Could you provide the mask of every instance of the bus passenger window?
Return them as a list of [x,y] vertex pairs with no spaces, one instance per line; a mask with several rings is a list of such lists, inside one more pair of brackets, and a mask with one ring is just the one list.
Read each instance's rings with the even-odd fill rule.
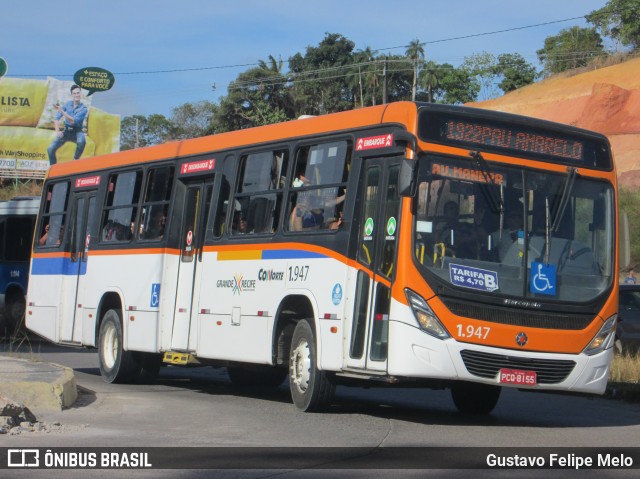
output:
[[[240,179],[234,202],[235,207],[231,217],[232,227],[232,235],[248,233],[246,234],[275,233],[277,225],[275,221],[279,218],[283,195],[284,181],[283,176],[287,169],[288,151],[284,150],[277,150],[247,155],[241,158]],[[243,232],[240,225],[242,218],[247,222]]]
[[63,182],[50,185],[44,199],[45,202],[43,215],[40,225],[37,246],[48,247],[59,247],[62,243],[64,232],[64,225],[66,213],[69,188],[68,182]]
[[349,156],[350,149],[347,141],[340,141],[300,148],[296,154],[295,175],[291,184],[289,204],[291,208],[289,215],[288,227],[289,231],[337,230],[343,222],[343,206],[346,196],[346,184],[348,176]]
[[136,228],[137,205],[139,200],[142,181],[142,171],[129,171],[129,172],[114,174],[109,178],[107,201],[103,213],[101,240],[105,242],[128,241],[132,238]]

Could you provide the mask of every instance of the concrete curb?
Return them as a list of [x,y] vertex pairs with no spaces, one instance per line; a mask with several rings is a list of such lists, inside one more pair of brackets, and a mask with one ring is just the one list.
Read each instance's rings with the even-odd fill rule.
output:
[[5,396],[23,404],[34,412],[60,411],[73,405],[77,398],[77,386],[73,370],[57,364],[33,361],[3,356],[0,359],[0,393]]

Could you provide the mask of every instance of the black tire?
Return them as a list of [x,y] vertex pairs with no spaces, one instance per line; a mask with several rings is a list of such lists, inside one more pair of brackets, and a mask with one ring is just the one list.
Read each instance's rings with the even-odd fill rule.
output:
[[107,311],[100,326],[98,346],[99,354],[99,365],[101,374],[104,380],[109,383],[128,383],[136,381],[140,373],[141,367],[137,357],[134,352],[123,350],[123,335],[121,318],[122,314],[120,310],[111,309]]
[[12,337],[20,331],[24,329],[24,317],[26,306],[26,301],[24,296],[21,291],[15,291],[15,290],[7,295],[5,309],[5,319],[7,330]]
[[230,379],[234,386],[245,389],[265,389],[276,388],[280,386],[288,375],[287,369],[268,366],[231,366],[226,369]]
[[452,385],[451,392],[453,401],[456,407],[461,413],[478,415],[491,413],[498,401],[502,387],[477,383],[464,382],[460,382]]
[[335,391],[335,386],[328,376],[327,372],[318,370],[315,336],[309,320],[301,320],[297,324],[292,337],[289,362],[289,373],[291,396],[296,407],[303,412],[319,411],[331,404]]

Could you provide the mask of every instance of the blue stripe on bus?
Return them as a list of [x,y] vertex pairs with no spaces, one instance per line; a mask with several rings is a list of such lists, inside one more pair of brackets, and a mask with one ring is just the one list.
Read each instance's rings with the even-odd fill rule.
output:
[[78,273],[78,261],[72,261],[67,257],[56,257],[52,258],[34,258],[32,261],[31,275],[69,275],[73,276],[86,274],[87,262],[80,262],[80,270]]
[[308,259],[324,258],[328,257],[324,254],[301,250],[291,249],[289,250],[263,250],[262,255],[262,260],[273,259]]

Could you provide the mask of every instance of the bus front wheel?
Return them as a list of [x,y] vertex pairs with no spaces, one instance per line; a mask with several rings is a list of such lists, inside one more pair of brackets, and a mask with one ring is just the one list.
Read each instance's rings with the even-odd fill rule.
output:
[[101,324],[99,334],[99,365],[101,374],[106,382],[111,383],[126,383],[135,381],[140,373],[140,365],[138,360],[134,353],[123,349],[123,336],[120,310],[111,309],[107,311]]
[[292,337],[291,349],[289,361],[290,391],[294,404],[299,410],[308,412],[321,410],[330,404],[335,391],[335,386],[326,373],[317,368],[317,353],[314,332],[309,320],[301,320],[297,324]]
[[497,386],[467,382],[459,382],[451,386],[452,398],[456,407],[461,413],[470,414],[489,414],[495,407],[498,401],[501,391],[501,387]]

